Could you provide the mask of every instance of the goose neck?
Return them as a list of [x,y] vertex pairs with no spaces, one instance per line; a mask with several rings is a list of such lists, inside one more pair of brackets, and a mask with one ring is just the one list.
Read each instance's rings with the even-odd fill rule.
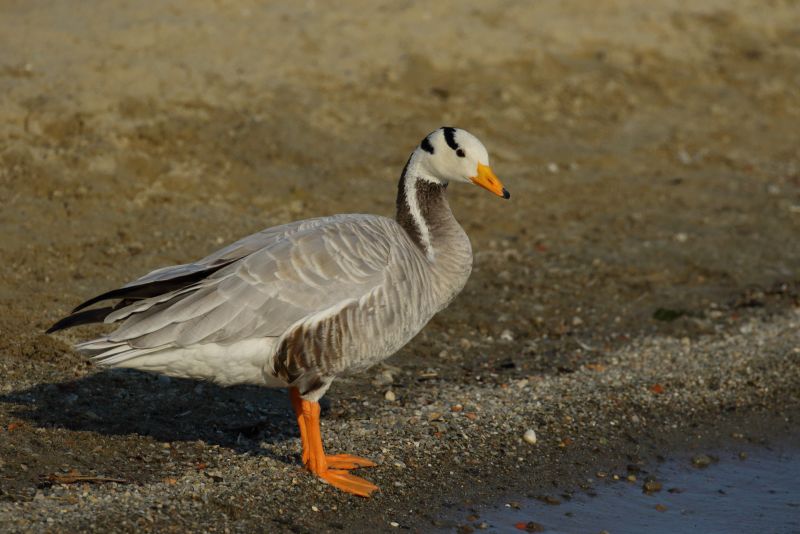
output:
[[441,240],[447,237],[449,228],[454,225],[460,229],[451,212],[446,197],[447,183],[426,174],[416,163],[414,156],[412,155],[401,176],[398,186],[396,219],[406,232],[414,243],[418,247],[425,253],[429,260],[433,260],[437,253],[437,249],[444,245]]

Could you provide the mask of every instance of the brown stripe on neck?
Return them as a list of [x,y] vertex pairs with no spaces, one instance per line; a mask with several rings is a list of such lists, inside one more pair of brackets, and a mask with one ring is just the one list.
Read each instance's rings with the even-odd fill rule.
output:
[[421,224],[425,224],[428,230],[429,237],[433,238],[434,227],[437,220],[436,213],[446,202],[445,195],[447,184],[435,183],[425,180],[407,176],[408,162],[401,176],[398,186],[396,220],[418,247],[427,253],[426,245],[423,241],[422,236],[423,232],[411,211],[406,193],[407,180],[414,180],[413,188],[422,218]]

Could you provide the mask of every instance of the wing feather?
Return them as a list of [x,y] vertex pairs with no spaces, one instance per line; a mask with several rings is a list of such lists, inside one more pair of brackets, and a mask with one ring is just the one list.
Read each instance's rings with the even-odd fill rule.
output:
[[[145,349],[167,345],[181,347],[210,342],[228,344],[254,337],[280,336],[292,325],[306,318],[360,298],[386,283],[391,251],[403,237],[401,228],[393,220],[367,215],[347,215],[313,220],[313,224],[300,225],[281,231],[279,240],[272,237],[269,243],[220,269],[188,291],[177,294],[170,300],[154,302],[147,307],[146,302],[133,304],[137,310],[129,313],[120,328],[108,337],[113,342],[125,342],[136,348]],[[253,246],[253,240],[235,250]],[[124,309],[114,313],[121,317],[125,316]]]

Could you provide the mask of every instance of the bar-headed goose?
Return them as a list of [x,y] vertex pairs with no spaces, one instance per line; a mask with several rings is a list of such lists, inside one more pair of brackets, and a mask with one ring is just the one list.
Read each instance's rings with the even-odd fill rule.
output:
[[[117,329],[105,336],[76,345],[77,350],[104,366],[131,368],[174,376],[212,381],[222,385],[247,384],[289,388],[303,446],[302,460],[309,470],[337,488],[368,497],[378,487],[347,471],[376,464],[352,455],[325,455],[321,439],[318,402],[337,375],[365,369],[398,351],[462,290],[472,270],[472,253],[469,239],[452,214],[445,194],[449,182],[474,183],[505,199],[510,196],[491,170],[486,149],[478,139],[464,130],[444,126],[428,135],[412,153],[399,179],[396,219],[373,215],[347,214],[305,220],[263,230],[193,263],[158,269],[126,285],[86,301],[47,332],[94,322],[120,323]],[[107,299],[118,302],[104,307],[88,308]]]

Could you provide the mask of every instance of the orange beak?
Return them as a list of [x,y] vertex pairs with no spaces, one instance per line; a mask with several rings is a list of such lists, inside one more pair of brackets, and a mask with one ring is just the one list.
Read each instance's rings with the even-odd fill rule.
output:
[[493,193],[506,199],[510,198],[510,194],[503,186],[490,167],[482,164],[478,162],[477,171],[477,176],[471,178],[473,183]]

